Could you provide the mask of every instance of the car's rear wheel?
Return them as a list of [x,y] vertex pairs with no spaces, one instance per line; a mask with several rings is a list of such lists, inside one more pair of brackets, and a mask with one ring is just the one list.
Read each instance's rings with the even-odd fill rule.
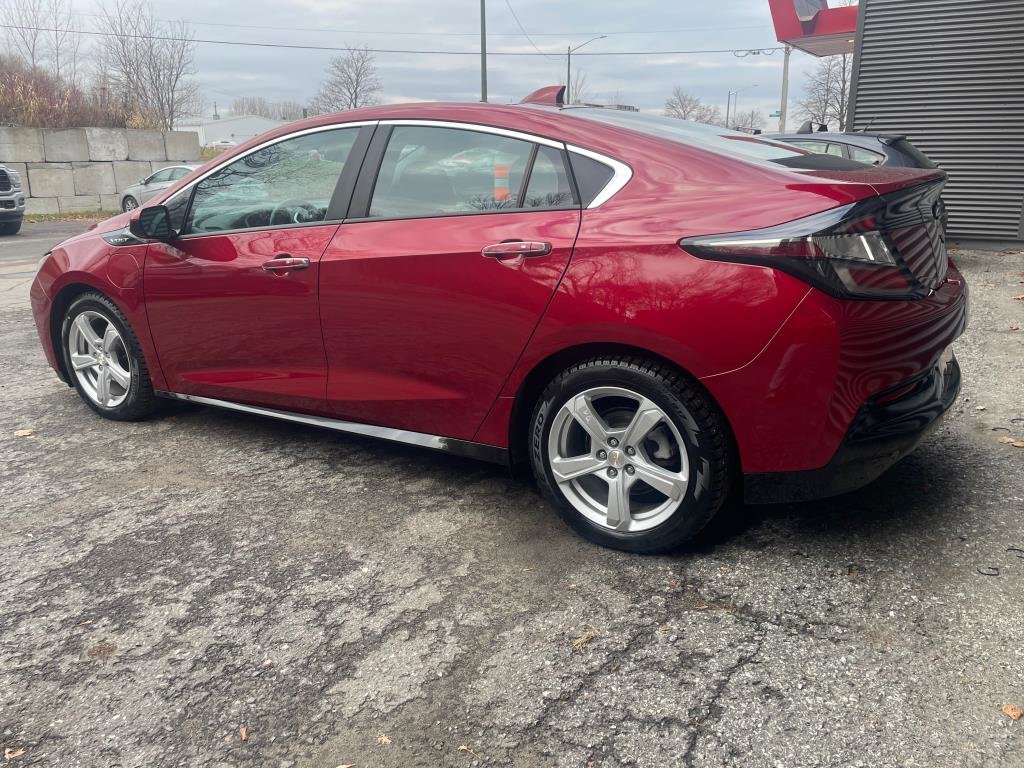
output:
[[730,475],[725,425],[704,394],[678,371],[650,360],[628,357],[590,359],[564,370],[548,385],[534,411],[531,427],[531,460],[539,488],[574,530],[597,544],[634,552],[653,553],[674,550],[694,537],[721,508],[726,499]]
[[0,224],[0,235],[16,235],[20,230],[23,222],[19,220],[19,221]]
[[65,314],[62,326],[62,347],[66,368],[79,395],[95,411],[106,418],[117,420],[135,420],[144,418],[154,413],[157,404],[147,366],[137,339],[125,317],[109,299],[99,293],[86,293],[74,300]]
[[122,211],[127,212],[134,210],[139,207],[138,201],[132,196],[128,195],[123,199],[122,204]]

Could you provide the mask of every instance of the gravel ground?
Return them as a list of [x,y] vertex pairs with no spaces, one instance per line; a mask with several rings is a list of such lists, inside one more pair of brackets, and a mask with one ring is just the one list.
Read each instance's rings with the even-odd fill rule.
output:
[[[917,452],[861,493],[820,503],[738,509],[730,527],[695,550],[670,557],[637,557],[594,548],[568,532],[528,485],[509,479],[499,468],[406,448],[207,409],[177,406],[161,419],[135,425],[103,422],[47,369],[24,298],[26,254],[0,241],[0,368],[0,494],[0,741],[10,766],[139,766],[581,766],[1024,766],[1024,725],[999,711],[1006,704],[1024,705],[1024,451],[998,442],[1000,436],[1024,437],[1024,330],[1024,302],[1024,254],[957,254],[972,287],[972,327],[957,347],[964,373],[963,398]],[[45,224],[27,234],[46,239]]]

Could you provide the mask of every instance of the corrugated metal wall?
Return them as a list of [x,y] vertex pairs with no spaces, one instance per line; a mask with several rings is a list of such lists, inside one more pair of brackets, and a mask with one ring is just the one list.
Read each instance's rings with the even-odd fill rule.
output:
[[851,108],[851,127],[902,133],[950,173],[950,180],[945,197],[950,213],[951,238],[1009,241],[1024,241],[1024,0],[862,0]]

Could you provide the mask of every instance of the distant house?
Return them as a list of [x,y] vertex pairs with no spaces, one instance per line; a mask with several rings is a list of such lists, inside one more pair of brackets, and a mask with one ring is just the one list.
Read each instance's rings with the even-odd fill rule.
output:
[[199,134],[199,142],[201,146],[210,146],[216,142],[229,141],[236,143],[242,143],[264,132],[281,125],[286,122],[252,115],[237,115],[239,116],[209,117],[197,118],[182,120],[174,126],[175,130],[193,131]]

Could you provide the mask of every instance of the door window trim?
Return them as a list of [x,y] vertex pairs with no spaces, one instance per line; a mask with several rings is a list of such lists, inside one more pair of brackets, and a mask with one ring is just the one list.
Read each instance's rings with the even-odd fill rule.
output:
[[[273,145],[302,136],[339,129],[373,127],[361,157],[354,157],[363,135],[361,131],[353,145],[352,156],[358,163],[356,179],[346,212],[328,211],[342,216],[315,222],[219,231],[214,233],[194,233],[181,235],[181,240],[247,232],[273,230],[344,222],[401,220],[416,218],[438,218],[442,216],[423,216],[389,219],[362,217],[350,218],[353,211],[367,211],[392,126],[438,127],[474,131],[517,139],[558,149],[563,153],[575,152],[608,166],[613,170],[613,177],[586,208],[594,210],[615,195],[631,180],[633,173],[630,166],[605,154],[535,134],[479,123],[433,119],[411,119],[394,118],[334,123],[303,129],[269,139],[239,154],[232,155],[209,169],[161,201],[164,205],[184,194],[192,195],[199,183],[231,164]],[[571,165],[565,160],[576,200],[572,206],[555,208],[520,208],[490,211],[454,213],[443,216],[457,216],[538,212],[580,209],[579,198],[571,172]],[[341,176],[346,178],[350,163],[346,162]],[[360,192],[365,194],[365,205],[360,209],[358,203],[362,203]],[[367,182],[365,178],[371,169],[372,175]],[[379,159],[374,155],[379,145]],[[186,210],[186,222],[190,211]]]

